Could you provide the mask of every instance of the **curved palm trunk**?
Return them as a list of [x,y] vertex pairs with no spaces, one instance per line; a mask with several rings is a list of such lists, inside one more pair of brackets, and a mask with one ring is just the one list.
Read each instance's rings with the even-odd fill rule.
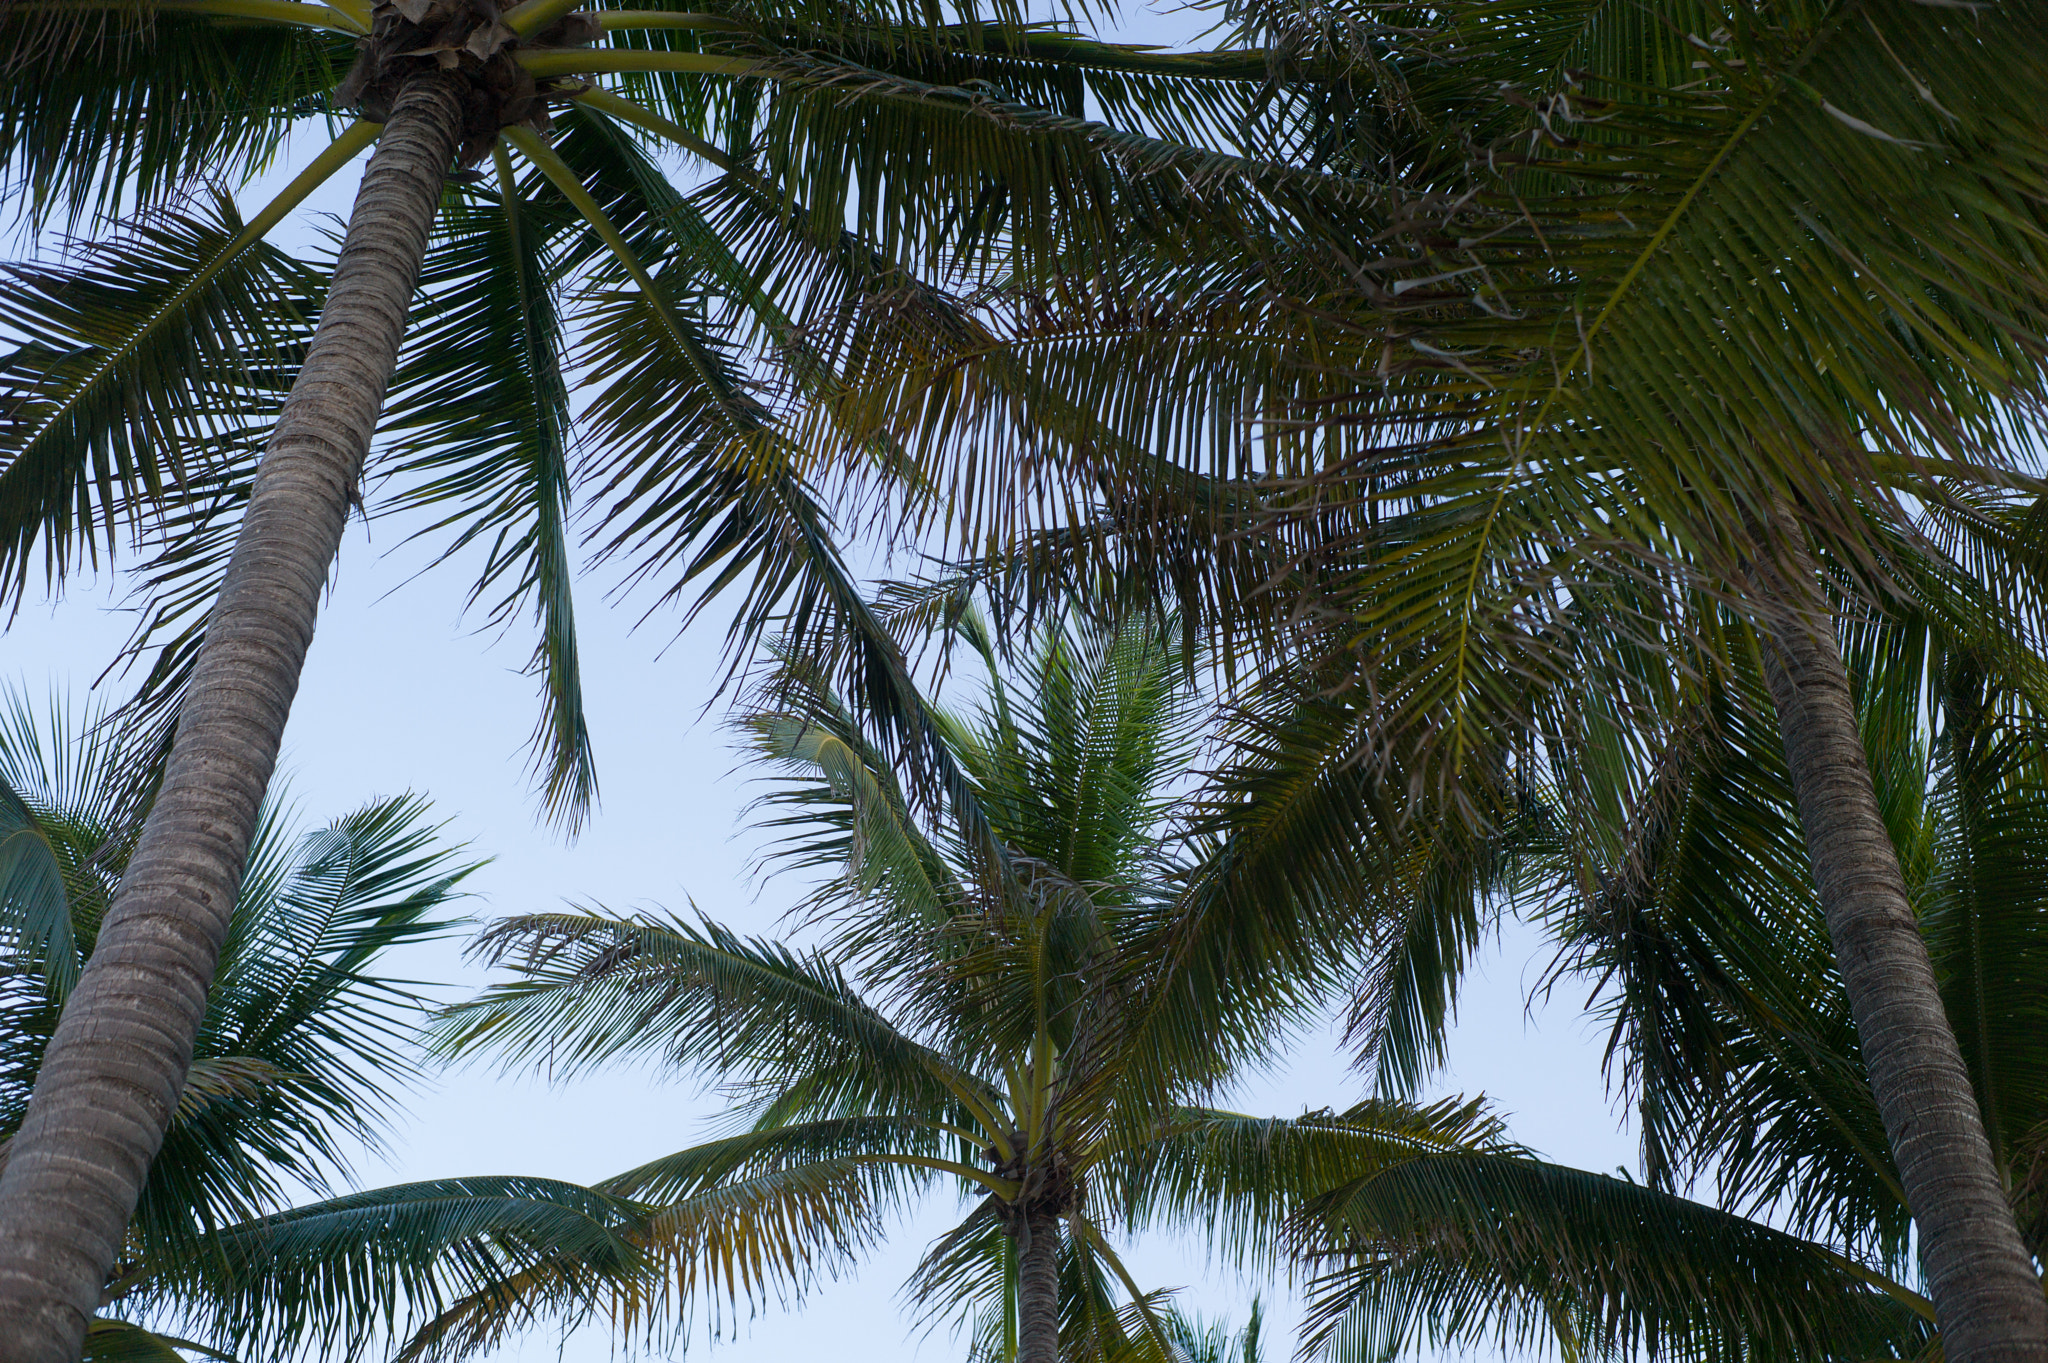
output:
[[1058,1258],[1059,1238],[1058,1217],[1046,1212],[1030,1212],[1024,1217],[1025,1235],[1019,1248],[1018,1291],[1019,1333],[1017,1363],[1059,1363],[1058,1314]]
[[271,437],[190,685],[165,778],[90,961],[61,1018],[0,1181],[0,1356],[8,1363],[73,1363],[182,1087],[263,797],[312,635],[319,598],[339,546],[403,331],[411,295],[461,125],[463,93],[456,77],[428,68],[409,78],[364,175],[315,339]]
[[1920,1252],[1948,1363],[2048,1363],[2048,1304],[2020,1237],[1986,1136],[1969,1077],[1941,1002],[1928,953],[1906,892],[1897,852],[1884,825],[1856,718],[1850,684],[1815,568],[1795,527],[1775,525],[1790,575],[1767,560],[1756,569],[1770,618],[1764,658],[1817,886],[1869,1076],[1918,1233]]

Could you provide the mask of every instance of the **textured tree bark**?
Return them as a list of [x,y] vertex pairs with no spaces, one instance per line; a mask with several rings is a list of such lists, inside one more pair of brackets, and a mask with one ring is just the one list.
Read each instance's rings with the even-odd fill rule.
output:
[[2018,1232],[1906,890],[1895,847],[1883,823],[1832,619],[1799,528],[1782,521],[1772,526],[1782,560],[1759,562],[1756,572],[1765,618],[1765,663],[1817,885],[1871,1083],[1917,1229],[1920,1252],[1948,1363],[2048,1363],[2048,1304]]
[[396,356],[432,221],[462,126],[462,91],[457,77],[427,67],[408,79],[365,172],[315,339],[272,433],[194,673],[162,786],[86,969],[63,1014],[0,1180],[0,1356],[4,1363],[73,1363],[183,1084],[255,825],[314,628],[319,599],[340,543]]
[[1019,1343],[1017,1363],[1059,1363],[1058,1309],[1058,1272],[1059,1218],[1047,1212],[1031,1212],[1025,1216],[1026,1235],[1020,1247],[1018,1282]]

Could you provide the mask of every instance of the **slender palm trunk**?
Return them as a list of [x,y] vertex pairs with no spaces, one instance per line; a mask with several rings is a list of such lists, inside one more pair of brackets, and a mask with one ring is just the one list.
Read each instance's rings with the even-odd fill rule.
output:
[[314,342],[271,437],[193,676],[162,786],[88,964],[49,1045],[23,1125],[11,1145],[0,1187],[0,1355],[4,1363],[73,1363],[183,1085],[221,946],[313,630],[319,599],[335,557],[396,356],[432,220],[462,125],[462,90],[456,77],[427,68],[408,79],[365,173]]
[[1018,1281],[1019,1344],[1016,1363],[1059,1363],[1058,1318],[1058,1272],[1059,1218],[1046,1212],[1030,1212],[1025,1217],[1025,1237],[1020,1247]]
[[1783,565],[1761,562],[1757,574],[1767,609],[1766,667],[1816,881],[1869,1077],[1918,1232],[1920,1252],[1948,1363],[2048,1363],[2048,1303],[2021,1240],[1990,1148],[1967,1071],[1941,1003],[1929,956],[1907,894],[1895,847],[1884,825],[1857,723],[1849,680],[1815,571],[1797,527],[1779,525]]

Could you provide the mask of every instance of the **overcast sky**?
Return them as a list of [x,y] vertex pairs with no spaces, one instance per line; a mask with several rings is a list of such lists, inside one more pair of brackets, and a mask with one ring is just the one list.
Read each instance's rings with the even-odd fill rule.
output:
[[[429,796],[454,835],[495,860],[469,882],[475,917],[548,909],[567,901],[698,909],[747,932],[770,932],[799,887],[749,877],[752,842],[740,817],[750,793],[714,700],[723,622],[709,617],[678,641],[674,616],[658,615],[636,629],[645,601],[606,605],[603,577],[588,579],[578,602],[586,699],[602,785],[602,805],[584,836],[570,845],[538,824],[526,777],[524,744],[536,714],[535,683],[519,671],[532,646],[527,635],[479,636],[461,614],[468,577],[461,566],[414,578],[424,563],[396,523],[352,527],[286,735],[283,766],[304,819],[323,822],[376,796],[411,791]],[[477,1173],[525,1173],[591,1181],[697,1140],[717,1103],[688,1086],[632,1070],[550,1087],[544,1077],[457,1070],[414,1098],[388,1158],[365,1163],[365,1184]],[[1634,1162],[1634,1146],[1598,1075],[1602,1038],[1572,993],[1532,1009],[1527,996],[1548,958],[1531,933],[1513,927],[1469,983],[1440,1093],[1486,1094],[1510,1116],[1514,1135],[1553,1158],[1602,1171]],[[897,1290],[926,1243],[961,1211],[950,1195],[934,1198],[856,1275],[815,1294],[803,1308],[765,1313],[698,1356],[756,1360],[954,1358],[961,1349],[946,1333],[914,1337]],[[27,603],[0,643],[0,670],[37,695],[53,684],[81,699],[128,634],[118,578],[77,579],[61,601]],[[1279,1363],[1298,1312],[1288,1288],[1209,1272],[1197,1246],[1155,1241],[1132,1246],[1128,1259],[1146,1287],[1185,1287],[1189,1310],[1241,1320],[1252,1293],[1263,1291],[1271,1308],[1268,1358]],[[1284,1114],[1356,1101],[1366,1089],[1326,1034],[1307,1039],[1287,1071],[1246,1080],[1232,1104],[1244,1111]],[[409,952],[401,971],[463,992],[481,982],[452,943]],[[595,1329],[569,1341],[563,1356],[578,1363],[611,1357],[612,1341]],[[556,1337],[537,1333],[496,1356],[537,1361],[556,1356]],[[1147,41],[1172,41],[1188,24],[1137,20],[1125,32]],[[343,208],[356,176],[348,172],[306,211]],[[260,188],[243,197],[245,212],[260,204]]]

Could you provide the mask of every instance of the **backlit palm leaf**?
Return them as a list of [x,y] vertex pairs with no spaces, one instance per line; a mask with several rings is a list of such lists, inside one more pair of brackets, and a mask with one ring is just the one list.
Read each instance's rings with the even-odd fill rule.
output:
[[8,265],[9,289],[0,304],[0,326],[22,340],[0,366],[0,578],[19,596],[38,556],[53,584],[81,557],[90,560],[146,529],[172,497],[202,497],[224,478],[253,465],[261,428],[273,417],[310,334],[321,291],[319,276],[273,248],[247,241],[232,202],[224,199],[140,220],[61,265]]
[[347,21],[331,11],[338,32],[291,24],[224,25],[206,16],[145,4],[74,4],[13,5],[0,20],[0,142],[0,201],[39,220],[55,217],[74,230],[88,215],[109,216],[123,205],[160,208],[201,180],[240,180],[262,169],[278,151],[292,123],[318,111],[315,101],[338,82],[355,56]]
[[477,544],[485,554],[470,602],[488,599],[487,623],[506,627],[531,612],[541,635],[529,667],[540,678],[547,702],[532,741],[546,808],[573,827],[595,797],[595,772],[583,708],[571,585],[575,568],[568,521],[574,496],[569,444],[573,421],[563,369],[567,343],[552,269],[577,215],[534,174],[521,181],[508,155],[497,156],[493,189],[460,192],[438,218],[439,241],[423,268],[420,286],[432,300],[395,373],[385,419],[387,474],[398,483],[392,509],[422,508],[438,518],[421,536],[450,536],[445,555]]
[[220,1228],[180,1260],[148,1265],[138,1291],[143,1304],[188,1319],[223,1347],[277,1352],[355,1350],[379,1336],[402,1336],[470,1296],[507,1292],[516,1284],[527,1293],[524,1315],[587,1313],[616,1280],[630,1280],[645,1263],[645,1215],[635,1205],[575,1185],[528,1177],[437,1180],[359,1193]]
[[1378,1357],[1412,1339],[1447,1347],[1555,1348],[1563,1356],[1644,1352],[1701,1360],[1755,1357],[1848,1358],[1917,1353],[1927,1338],[1930,1310],[1922,1298],[1829,1251],[1763,1225],[1627,1181],[1531,1160],[1481,1154],[1449,1154],[1409,1162],[1333,1190],[1310,1214],[1310,1253],[1328,1255],[1329,1271],[1319,1281],[1311,1341],[1332,1358]]

